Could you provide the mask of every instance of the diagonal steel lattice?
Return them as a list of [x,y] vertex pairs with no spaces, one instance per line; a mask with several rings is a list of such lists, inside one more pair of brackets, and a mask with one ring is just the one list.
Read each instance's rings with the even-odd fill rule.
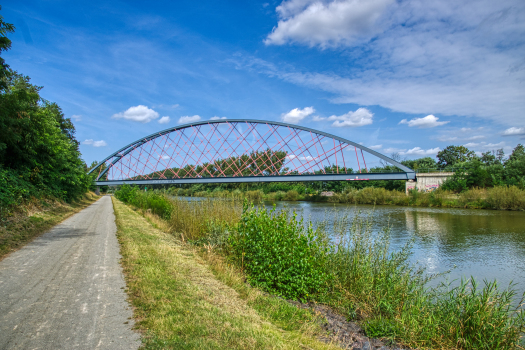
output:
[[414,172],[395,161],[363,146],[345,139],[319,131],[299,126],[276,122],[249,120],[217,120],[190,124],[165,130],[136,141],[109,156],[96,167],[98,171],[97,181],[129,181],[192,179],[267,177],[282,177],[282,181],[286,181],[286,176],[370,173],[365,156],[383,160],[396,166],[406,172]]

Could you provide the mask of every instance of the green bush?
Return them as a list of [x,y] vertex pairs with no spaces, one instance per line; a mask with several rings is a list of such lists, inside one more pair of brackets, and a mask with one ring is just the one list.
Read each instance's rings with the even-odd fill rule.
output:
[[245,203],[240,223],[236,226],[229,239],[230,248],[234,258],[246,273],[251,283],[265,290],[287,298],[307,300],[312,299],[313,295],[321,293],[325,290],[330,276],[325,269],[326,262],[329,246],[324,236],[317,231],[312,229],[311,225],[304,227],[302,221],[298,221],[295,213],[290,214],[286,211],[275,212],[275,207],[269,211],[264,208],[255,209]]
[[297,201],[299,197],[299,193],[295,190],[291,190],[287,192],[286,193],[283,198],[283,200],[290,201]]

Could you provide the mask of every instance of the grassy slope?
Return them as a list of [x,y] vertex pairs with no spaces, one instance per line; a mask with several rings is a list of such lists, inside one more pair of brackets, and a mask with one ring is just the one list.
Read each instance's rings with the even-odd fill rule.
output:
[[7,219],[0,220],[0,260],[7,255],[7,254],[20,248],[36,237],[53,227],[73,214],[85,208],[101,197],[91,193],[87,193],[79,200],[70,204],[57,201],[42,202],[37,204],[31,203],[21,208]]
[[[175,237],[156,228],[142,216],[117,200],[112,198],[117,219],[118,235],[121,245],[122,261],[131,298],[139,328],[146,333],[142,340],[146,349],[331,349],[336,347],[318,342],[312,335],[315,327],[306,314],[277,299],[264,296],[260,293],[247,287],[236,278],[234,273],[228,273],[228,265],[209,255],[200,255],[192,248],[179,241]],[[163,224],[158,220],[156,227]]]

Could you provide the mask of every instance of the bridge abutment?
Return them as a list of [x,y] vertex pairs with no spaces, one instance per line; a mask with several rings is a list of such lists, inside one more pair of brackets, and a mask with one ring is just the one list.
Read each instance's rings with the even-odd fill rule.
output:
[[416,189],[420,192],[430,192],[435,190],[440,187],[443,182],[454,175],[454,172],[438,172],[434,173],[418,173],[415,180],[410,180],[406,182],[406,194],[408,194],[410,190]]

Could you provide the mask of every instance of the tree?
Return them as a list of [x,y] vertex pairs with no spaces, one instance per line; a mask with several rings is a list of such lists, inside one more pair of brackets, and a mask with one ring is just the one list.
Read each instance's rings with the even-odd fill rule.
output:
[[525,148],[522,144],[518,144],[514,149],[512,153],[509,157],[505,162],[505,181],[510,185],[518,185],[521,187],[525,185]]
[[458,163],[463,162],[467,162],[477,157],[474,152],[463,146],[454,146],[452,145],[447,147],[443,150],[439,152],[436,157],[438,158],[438,166],[441,168],[451,167]]
[[[6,51],[11,48],[11,41],[7,38],[7,34],[14,32],[15,28],[12,24],[4,22],[2,17],[0,14],[0,55],[1,55],[2,51]],[[0,56],[0,86],[0,90],[4,90],[7,86],[5,80],[6,74],[9,68],[4,59]],[[0,8],[1,11],[1,5]]]

